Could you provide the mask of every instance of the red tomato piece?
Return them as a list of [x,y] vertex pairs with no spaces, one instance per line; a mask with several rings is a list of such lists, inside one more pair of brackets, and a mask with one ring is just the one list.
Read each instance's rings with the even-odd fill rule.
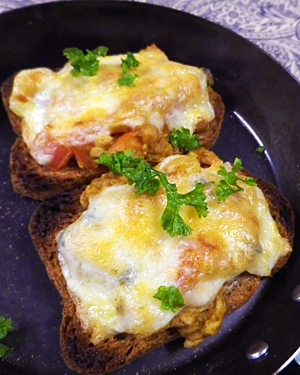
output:
[[91,147],[89,146],[85,146],[87,147],[75,147],[71,148],[72,151],[75,157],[77,163],[80,168],[84,168],[91,172],[92,171],[97,167],[97,165],[94,160],[90,155],[90,151]]
[[122,134],[118,139],[117,139],[109,149],[110,154],[111,153],[115,153],[117,151],[134,150],[136,155],[141,154],[143,154],[143,145],[140,139],[136,136],[134,131],[133,131]]
[[73,155],[73,151],[68,148],[62,145],[59,145],[56,150],[53,158],[49,166],[51,168],[55,171],[57,171],[67,164]]

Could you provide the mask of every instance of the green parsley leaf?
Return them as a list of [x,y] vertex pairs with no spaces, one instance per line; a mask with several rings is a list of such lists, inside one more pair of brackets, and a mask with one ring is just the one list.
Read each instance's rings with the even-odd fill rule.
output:
[[134,75],[129,74],[131,73],[125,72],[124,74],[123,72],[123,77],[119,79],[118,78],[118,82],[119,86],[125,86],[134,87],[134,80],[140,76],[136,74]]
[[169,137],[169,141],[172,145],[174,148],[178,148],[184,152],[188,152],[196,149],[202,146],[197,135],[191,135],[190,130],[182,127],[181,129],[174,129]]
[[129,69],[133,69],[137,68],[140,64],[140,63],[135,57],[133,53],[129,52],[126,57],[126,59],[122,59],[122,63],[121,65],[123,74],[122,78],[118,79],[118,82],[119,86],[128,86],[133,87],[134,85],[134,80],[140,76],[137,74],[133,75],[129,73]]
[[223,165],[221,166],[218,172],[217,171],[218,175],[222,176],[223,178],[219,183],[216,188],[216,194],[220,202],[225,200],[231,195],[244,190],[241,186],[238,185],[238,182],[241,181],[246,184],[252,186],[256,186],[256,182],[254,178],[250,177],[243,179],[237,176],[237,173],[242,170],[242,162],[240,158],[236,158],[233,165],[232,170],[228,172]]
[[86,54],[81,50],[77,48],[67,48],[63,50],[64,56],[70,61],[73,68],[70,73],[75,77],[82,76],[95,76],[99,69],[99,64],[98,57],[105,57],[108,52],[108,47],[101,46],[92,51],[86,49]]
[[182,295],[178,288],[174,286],[167,287],[165,286],[160,286],[157,292],[153,297],[161,301],[162,301],[161,308],[163,310],[170,310],[175,313],[177,309],[184,307],[184,300]]
[[265,152],[265,148],[263,146],[259,146],[256,150],[257,153],[261,154]]
[[[2,316],[0,316],[0,340],[4,339],[7,335],[9,333],[13,331],[13,328],[11,319],[6,319]],[[9,347],[2,343],[0,343],[0,358],[3,358],[7,353],[10,349]]]
[[169,183],[165,174],[152,168],[148,163],[142,160],[140,156],[133,157],[133,151],[118,152],[112,154],[107,152],[100,155],[97,163],[107,166],[114,173],[118,175],[122,175],[128,178],[130,184],[135,184],[137,194],[147,193],[151,195],[155,195],[161,187],[165,188],[167,200],[167,205],[162,215],[161,222],[162,227],[173,237],[176,235],[181,236],[185,236],[191,233],[192,229],[184,222],[179,213],[181,205],[189,205],[195,208],[199,217],[203,216],[207,216],[208,210],[203,184],[199,183],[195,186],[194,190],[185,194],[178,193],[176,185]]
[[139,164],[140,158],[141,157],[133,157],[134,151],[130,150],[127,150],[123,152],[118,151],[115,153],[107,153],[109,152],[102,153],[97,161],[98,163],[106,166],[116,175],[120,175],[124,174],[124,170],[126,174],[126,169],[130,168],[134,168]]
[[223,202],[231,195],[243,190],[242,188],[238,186],[235,188],[234,188],[224,180],[221,180],[216,188],[216,193],[219,202]]
[[11,350],[7,345],[0,343],[0,358],[2,358]]
[[12,332],[13,328],[11,319],[6,319],[2,316],[0,316],[0,339],[2,339],[6,337],[8,333]]
[[164,230],[168,232],[171,237],[178,235],[178,237],[186,236],[191,234],[192,230],[189,226],[185,224],[182,218],[179,214],[180,208],[183,202],[180,198],[175,184],[168,184],[166,188],[167,204],[165,209],[161,218],[161,224]]
[[123,71],[128,71],[129,69],[133,69],[138,67],[140,64],[140,63],[135,57],[133,53],[129,52],[128,53],[125,60],[123,58],[122,61],[122,65]]
[[161,186],[160,180],[157,177],[157,173],[149,164],[142,160],[140,156],[133,157],[134,151],[130,150],[127,150],[123,152],[118,151],[113,154],[106,152],[101,154],[99,158],[96,162],[103,165],[107,166],[114,174],[118,175],[122,175],[128,178],[130,184],[134,184],[137,190],[137,194],[147,193],[151,195],[155,195],[158,191]]
[[185,194],[179,194],[177,191],[176,185],[167,183],[169,184],[165,184],[166,194],[168,199],[167,201],[167,205],[163,213],[161,220],[162,227],[169,233],[171,237],[178,235],[179,237],[184,236],[191,234],[192,230],[188,225],[186,225],[179,214],[180,208],[183,204],[193,206],[196,210],[199,217],[206,217],[208,213],[208,207],[206,201],[206,196],[204,192],[204,185],[200,183],[196,184],[194,190]]

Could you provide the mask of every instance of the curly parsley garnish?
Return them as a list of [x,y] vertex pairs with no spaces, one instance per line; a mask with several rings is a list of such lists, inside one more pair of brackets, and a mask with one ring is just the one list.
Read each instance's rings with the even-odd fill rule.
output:
[[98,57],[105,57],[108,52],[108,47],[101,46],[92,51],[86,49],[86,54],[81,50],[77,48],[67,48],[63,50],[64,56],[70,61],[73,68],[70,73],[75,77],[82,76],[95,76],[99,69],[99,64]]
[[134,85],[134,80],[140,76],[137,74],[133,75],[128,72],[130,71],[128,70],[137,68],[140,64],[140,62],[135,58],[134,54],[129,52],[126,57],[126,60],[122,59],[122,63],[121,65],[123,73],[123,74],[122,78],[118,79],[118,82],[119,86],[128,86],[133,87]]
[[265,152],[265,148],[262,146],[258,146],[260,147],[257,147],[255,151],[260,154],[263,154]]
[[[13,331],[12,323],[11,319],[6,319],[2,316],[0,316],[0,340],[4,339],[7,335],[9,333]],[[8,346],[2,343],[0,343],[0,358],[3,358],[7,353],[10,349]]]
[[169,137],[169,141],[173,147],[178,149],[184,152],[188,152],[196,149],[200,147],[201,147],[201,142],[200,142],[198,137],[196,134],[192,135],[189,129],[185,128],[180,128],[182,129],[174,129]]
[[238,184],[238,182],[241,181],[246,184],[252,186],[257,186],[255,179],[251,177],[247,177],[244,179],[241,178],[236,174],[242,170],[242,162],[240,158],[236,158],[233,165],[232,169],[229,173],[222,165],[217,173],[223,178],[219,183],[216,188],[216,194],[220,202],[225,201],[229,196],[233,194],[245,190],[240,186]]
[[177,309],[184,307],[184,300],[182,295],[178,288],[174,286],[170,286],[168,287],[164,286],[160,286],[157,292],[153,297],[161,301],[162,301],[161,308],[163,310],[170,310],[175,313]]
[[[171,237],[178,236],[186,236],[192,233],[192,228],[187,225],[179,214],[180,208],[184,205],[194,206],[199,218],[208,216],[208,206],[206,201],[207,197],[204,191],[205,185],[201,183],[196,184],[194,190],[184,194],[178,193],[176,185],[169,182],[165,174],[153,168],[139,156],[133,157],[134,151],[128,150],[123,152],[118,151],[113,154],[106,152],[100,155],[97,163],[107,166],[114,174],[125,176],[128,180],[130,185],[134,184],[136,189],[137,194],[147,193],[154,196],[162,186],[165,189],[167,200],[166,206],[161,218],[161,224],[163,228]],[[251,177],[240,178],[238,174],[242,169],[242,160],[236,157],[231,171],[227,171],[225,167],[221,166],[217,173],[222,177],[216,187],[215,192],[219,202],[223,202],[231,195],[244,190],[238,183],[242,182],[253,187],[257,185],[255,179]]]
[[161,218],[161,226],[169,233],[171,237],[178,236],[187,236],[193,231],[183,220],[179,213],[180,207],[183,205],[193,206],[196,210],[199,217],[208,215],[208,209],[206,201],[206,196],[204,192],[204,185],[200,183],[196,184],[195,188],[191,192],[184,194],[178,193],[176,185],[169,183],[165,174],[153,168],[139,156],[133,157],[134,151],[118,152],[111,154],[108,152],[101,154],[97,162],[108,167],[115,175],[122,175],[128,178],[130,185],[135,184],[137,194],[147,193],[151,195],[155,195],[161,187],[165,188],[167,200],[167,204]]

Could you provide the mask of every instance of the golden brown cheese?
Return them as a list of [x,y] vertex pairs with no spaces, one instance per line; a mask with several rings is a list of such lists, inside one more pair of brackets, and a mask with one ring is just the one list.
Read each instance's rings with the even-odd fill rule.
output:
[[46,68],[25,70],[16,75],[10,101],[10,108],[14,113],[22,118],[22,136],[29,147],[32,155],[42,166],[50,163],[58,146],[76,147],[95,142],[99,137],[114,134],[122,131],[129,130],[139,125],[152,124],[160,130],[164,128],[170,131],[176,128],[186,127],[193,133],[197,124],[203,121],[211,121],[214,117],[214,111],[208,97],[206,73],[202,69],[170,61],[162,51],[153,45],[134,55],[141,65],[132,72],[140,77],[134,81],[135,87],[119,86],[118,79],[122,77],[121,59],[125,59],[126,55],[119,55],[100,57],[100,68],[97,75],[93,77],[73,77],[70,72],[72,68],[68,62],[58,73]]
[[221,164],[230,169],[229,164],[223,164],[218,158],[210,168],[201,168],[196,154],[176,155],[167,158],[156,167],[166,174],[169,181],[176,184],[179,192],[184,193],[191,191],[198,182],[205,184],[209,211],[207,217],[198,217],[194,208],[190,206],[182,206],[180,213],[184,220],[194,231],[187,237],[171,237],[162,229],[160,221],[166,202],[166,196],[162,188],[156,196],[137,195],[134,187],[117,178],[111,186],[101,185],[97,193],[97,179],[85,194],[84,200],[89,205],[80,218],[58,235],[59,258],[63,273],[70,291],[75,298],[80,316],[86,327],[91,327],[93,331],[92,340],[96,342],[106,336],[120,332],[148,334],[168,325],[178,312],[162,311],[158,300],[153,297],[159,287],[173,285],[180,289],[187,307],[202,306],[212,302],[225,282],[246,271],[262,276],[268,276],[278,259],[291,251],[288,241],[279,234],[277,227],[269,212],[268,205],[260,189],[243,184],[244,191],[231,196],[224,202],[218,202],[213,189],[220,178],[217,172]]

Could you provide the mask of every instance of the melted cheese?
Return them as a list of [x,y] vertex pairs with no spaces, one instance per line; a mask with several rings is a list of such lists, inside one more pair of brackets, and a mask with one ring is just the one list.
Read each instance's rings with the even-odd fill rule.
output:
[[203,121],[211,121],[214,117],[214,111],[210,103],[207,88],[207,76],[202,69],[170,61],[163,52],[155,46],[151,46],[135,55],[141,66],[131,72],[140,76],[135,81],[135,87],[119,86],[117,80],[122,77],[121,59],[126,59],[124,55],[100,57],[100,68],[98,74],[94,77],[74,77],[69,73],[72,68],[70,64],[66,64],[64,68],[57,72],[44,68],[25,70],[16,75],[10,100],[10,108],[14,113],[22,118],[22,135],[29,148],[32,155],[40,164],[45,165],[51,162],[55,151],[58,145],[73,146],[78,146],[93,142],[102,135],[108,135],[117,132],[121,129],[130,129],[142,124],[152,124],[160,130],[165,127],[171,130],[175,128],[186,127],[193,133],[197,123]]
[[167,174],[169,181],[176,184],[180,193],[191,191],[197,182],[205,183],[209,213],[206,218],[198,218],[195,209],[189,206],[182,206],[180,213],[184,220],[193,230],[192,234],[186,237],[171,237],[161,228],[160,219],[166,203],[166,199],[163,188],[156,196],[136,195],[133,185],[121,184],[100,188],[98,194],[93,193],[89,198],[89,206],[78,219],[58,235],[59,260],[69,289],[76,301],[80,316],[86,327],[92,328],[94,342],[117,332],[138,333],[144,334],[156,331],[169,323],[176,313],[160,310],[160,301],[152,297],[159,287],[174,285],[181,290],[187,306],[203,306],[214,299],[224,282],[245,271],[262,276],[270,275],[272,268],[280,257],[291,251],[288,241],[281,237],[270,214],[266,200],[259,188],[244,185],[244,191],[229,197],[225,202],[219,203],[213,191],[215,184],[209,183],[219,181],[217,164],[205,169],[201,168],[195,154],[185,156],[179,155],[169,157],[156,167]]

